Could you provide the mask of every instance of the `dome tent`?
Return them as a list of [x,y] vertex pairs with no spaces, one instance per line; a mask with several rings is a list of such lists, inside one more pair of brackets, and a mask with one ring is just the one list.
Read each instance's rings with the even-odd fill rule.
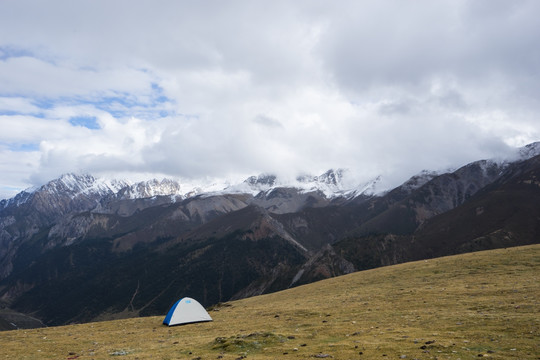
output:
[[170,326],[192,323],[212,321],[212,319],[208,313],[203,307],[200,303],[193,299],[188,297],[184,297],[178,301],[171,307],[166,316],[163,322],[163,324]]

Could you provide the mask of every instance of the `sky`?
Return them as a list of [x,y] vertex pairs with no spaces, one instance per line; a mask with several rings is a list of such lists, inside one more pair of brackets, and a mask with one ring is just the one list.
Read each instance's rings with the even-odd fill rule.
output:
[[289,1],[85,0],[78,1],[0,0],[0,198],[8,198],[27,187],[39,185],[68,172],[131,178],[168,177],[186,179],[238,178],[267,172],[289,177],[307,173],[318,175],[331,168],[348,168],[362,183],[380,174],[393,186],[424,169],[436,170],[456,167],[478,159],[507,156],[513,149],[540,139],[540,2],[535,0],[475,0]]

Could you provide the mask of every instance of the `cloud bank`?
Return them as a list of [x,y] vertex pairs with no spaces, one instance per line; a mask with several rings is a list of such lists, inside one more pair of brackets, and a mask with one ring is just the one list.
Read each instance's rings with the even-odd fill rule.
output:
[[480,158],[503,156],[513,148],[540,139],[540,42],[539,3],[535,1],[389,1],[298,1],[294,2],[230,1],[152,1],[51,1],[0,1],[0,198],[12,196],[18,191],[72,171],[100,174],[153,175],[187,178],[245,176],[268,171],[289,176],[301,173],[319,174],[330,168],[351,168],[361,183],[381,173],[395,185],[423,169],[440,169],[458,166]]

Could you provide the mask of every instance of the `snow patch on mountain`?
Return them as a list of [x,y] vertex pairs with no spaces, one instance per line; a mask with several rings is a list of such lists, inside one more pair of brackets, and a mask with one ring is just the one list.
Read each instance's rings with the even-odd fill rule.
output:
[[419,188],[437,176],[442,173],[436,171],[422,170],[421,172],[413,176],[408,180],[401,185],[401,189],[409,193]]
[[18,207],[19,206],[27,202],[29,199],[31,195],[35,190],[34,188],[30,188],[32,189],[27,189],[17,194],[16,196],[9,199],[1,200],[0,203],[0,209],[6,208],[12,206]]
[[526,160],[536,156],[540,155],[540,142],[534,142],[518,149],[519,158],[523,160]]
[[141,182],[124,187],[118,192],[118,196],[124,199],[128,199],[151,198],[157,196],[171,196],[171,199],[175,199],[176,196],[183,197],[182,187],[179,182],[171,179],[163,179],[161,180],[153,179],[151,180]]
[[51,181],[35,190],[34,192],[40,191],[58,195],[68,195],[72,198],[82,195],[90,196],[93,195],[103,196],[115,194],[121,189],[130,185],[129,182],[122,180],[109,180],[96,178],[89,174],[76,174],[70,173],[68,174],[64,174],[59,178]]
[[255,197],[259,194],[264,193],[268,194],[279,188],[290,188],[295,189],[301,193],[319,192],[329,199],[339,197],[351,198],[361,195],[373,195],[380,191],[376,188],[381,178],[379,177],[365,183],[357,183],[348,170],[344,169],[329,170],[319,176],[305,175],[299,176],[294,179],[282,179],[272,174],[264,174],[249,177],[241,182],[233,183],[229,180],[207,179],[197,182],[192,182],[165,178],[161,180],[154,179],[132,183],[128,180],[96,177],[89,174],[66,174],[37,188],[22,192],[15,197],[7,201],[3,201],[3,207],[13,204],[21,204],[27,201],[35,192],[44,192],[57,196],[67,196],[72,199],[80,196],[100,198],[110,196],[120,199],[133,199],[152,198],[158,196],[170,196],[172,202],[196,196],[208,196],[228,194],[249,194]]
[[361,195],[372,195],[377,193],[376,185],[380,180],[380,176],[367,182],[358,182],[348,169],[332,169],[318,176],[304,174],[299,176],[294,179],[282,179],[272,174],[262,174],[258,176],[252,176],[248,178],[242,183],[229,186],[221,191],[225,193],[247,193],[256,196],[261,193],[270,193],[276,189],[281,188],[293,188],[303,193],[314,192],[321,192],[327,198],[345,197],[349,198]]
[[58,178],[50,181],[42,186],[29,188],[21,192],[14,197],[4,202],[4,207],[13,206],[20,206],[30,200],[35,193],[45,193],[57,197],[68,197],[71,199],[81,196],[90,197],[102,197],[115,194],[122,188],[128,185],[127,182],[119,180],[111,180],[105,181],[98,179],[88,174],[77,174],[70,173],[62,175]]

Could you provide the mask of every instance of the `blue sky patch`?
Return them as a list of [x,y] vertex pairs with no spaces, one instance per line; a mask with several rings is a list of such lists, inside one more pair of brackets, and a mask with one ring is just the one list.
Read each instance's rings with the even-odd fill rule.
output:
[[36,98],[32,100],[32,104],[40,108],[41,109],[51,109],[53,108],[55,103],[53,100],[44,98]]
[[96,130],[101,128],[97,121],[96,117],[90,117],[80,116],[78,117],[74,117],[70,118],[69,122],[74,126],[80,126],[85,127],[89,129]]
[[17,152],[27,152],[38,151],[39,149],[39,143],[10,143],[12,144],[7,144],[7,146],[10,151]]
[[6,111],[0,110],[0,116],[9,116],[18,115],[19,113],[20,112],[14,111]]
[[28,51],[29,50],[14,47],[10,46],[0,46],[0,60],[5,60],[9,58],[15,57],[32,56],[32,52]]

